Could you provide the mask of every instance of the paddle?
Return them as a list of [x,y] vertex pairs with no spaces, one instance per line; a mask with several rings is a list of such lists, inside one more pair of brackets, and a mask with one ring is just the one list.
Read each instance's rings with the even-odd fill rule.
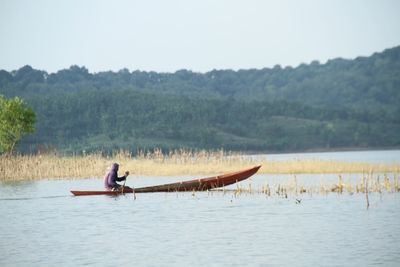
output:
[[[132,186],[131,188],[133,193],[134,199],[135,200],[136,200],[136,196],[134,187]],[[129,176],[129,171],[127,171],[126,170],[125,175],[127,179],[128,174]],[[125,178],[125,182],[126,180]],[[125,183],[124,184],[125,186]]]
[[125,173],[125,179],[123,184],[122,187],[121,193],[122,193],[123,195],[125,186],[127,178],[127,177],[129,174],[129,173],[127,170]]
[[136,200],[136,196],[134,187],[132,185],[133,197],[134,195],[134,200]]
[[[126,171],[125,174],[125,179],[123,184],[121,193],[123,194],[124,192],[125,185],[127,176],[129,175],[129,171]],[[134,200],[136,200],[136,197],[134,187],[130,188],[132,189],[134,197]]]
[[123,184],[122,187],[121,193],[122,193],[123,195],[125,186],[126,180],[126,179],[125,179]]

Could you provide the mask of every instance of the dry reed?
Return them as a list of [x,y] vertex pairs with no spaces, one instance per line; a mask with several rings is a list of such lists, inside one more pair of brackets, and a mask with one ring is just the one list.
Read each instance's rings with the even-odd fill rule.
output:
[[[155,176],[202,175],[222,174],[247,168],[257,165],[263,165],[257,174],[300,174],[305,173],[309,174],[328,173],[362,173],[366,172],[381,173],[400,173],[400,165],[396,164],[390,165],[362,163],[353,163],[326,161],[310,160],[274,161],[259,157],[251,157],[237,153],[226,152],[222,150],[210,151],[175,150],[165,154],[159,148],[149,152],[140,151],[134,156],[129,152],[121,151],[111,156],[104,156],[100,153],[75,156],[59,156],[55,154],[0,156],[0,180],[25,180],[70,178],[87,178],[103,176],[109,166],[114,162],[118,162],[122,171],[129,170],[132,175]],[[382,183],[386,183],[385,176]]]
[[274,185],[266,184],[255,188],[250,181],[247,185],[246,183],[237,184],[235,189],[222,189],[226,192],[233,192],[235,196],[243,194],[263,194],[267,196],[278,196],[286,198],[290,195],[298,197],[305,194],[327,194],[331,193],[344,194],[353,194],[357,193],[366,195],[366,204],[368,209],[369,203],[369,193],[393,193],[400,192],[400,188],[399,184],[400,180],[398,173],[389,174],[385,174],[385,180],[381,182],[380,175],[374,175],[372,172],[367,174],[363,173],[359,179],[352,179],[352,181],[344,182],[340,173],[338,176],[338,181],[335,183],[325,183],[318,185],[299,185],[295,174],[292,179],[285,181],[283,180]]

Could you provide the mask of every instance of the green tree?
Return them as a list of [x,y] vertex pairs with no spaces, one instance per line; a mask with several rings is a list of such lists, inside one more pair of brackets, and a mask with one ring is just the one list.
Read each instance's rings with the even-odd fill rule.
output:
[[18,142],[24,135],[32,133],[35,131],[34,125],[36,121],[36,116],[33,110],[29,107],[26,104],[23,100],[17,97],[8,100],[1,95],[0,96],[0,153],[12,153],[16,146]]

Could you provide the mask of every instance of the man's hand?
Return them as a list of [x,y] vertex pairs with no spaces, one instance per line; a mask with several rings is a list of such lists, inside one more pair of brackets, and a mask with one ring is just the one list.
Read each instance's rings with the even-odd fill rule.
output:
[[126,171],[125,174],[126,178],[129,174],[129,171]]

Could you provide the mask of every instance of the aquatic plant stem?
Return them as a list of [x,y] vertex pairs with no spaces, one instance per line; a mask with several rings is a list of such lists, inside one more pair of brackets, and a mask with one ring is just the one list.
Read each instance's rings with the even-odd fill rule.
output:
[[369,207],[369,203],[368,188],[368,179],[369,178],[365,179],[365,188],[366,204],[366,209],[370,208]]

